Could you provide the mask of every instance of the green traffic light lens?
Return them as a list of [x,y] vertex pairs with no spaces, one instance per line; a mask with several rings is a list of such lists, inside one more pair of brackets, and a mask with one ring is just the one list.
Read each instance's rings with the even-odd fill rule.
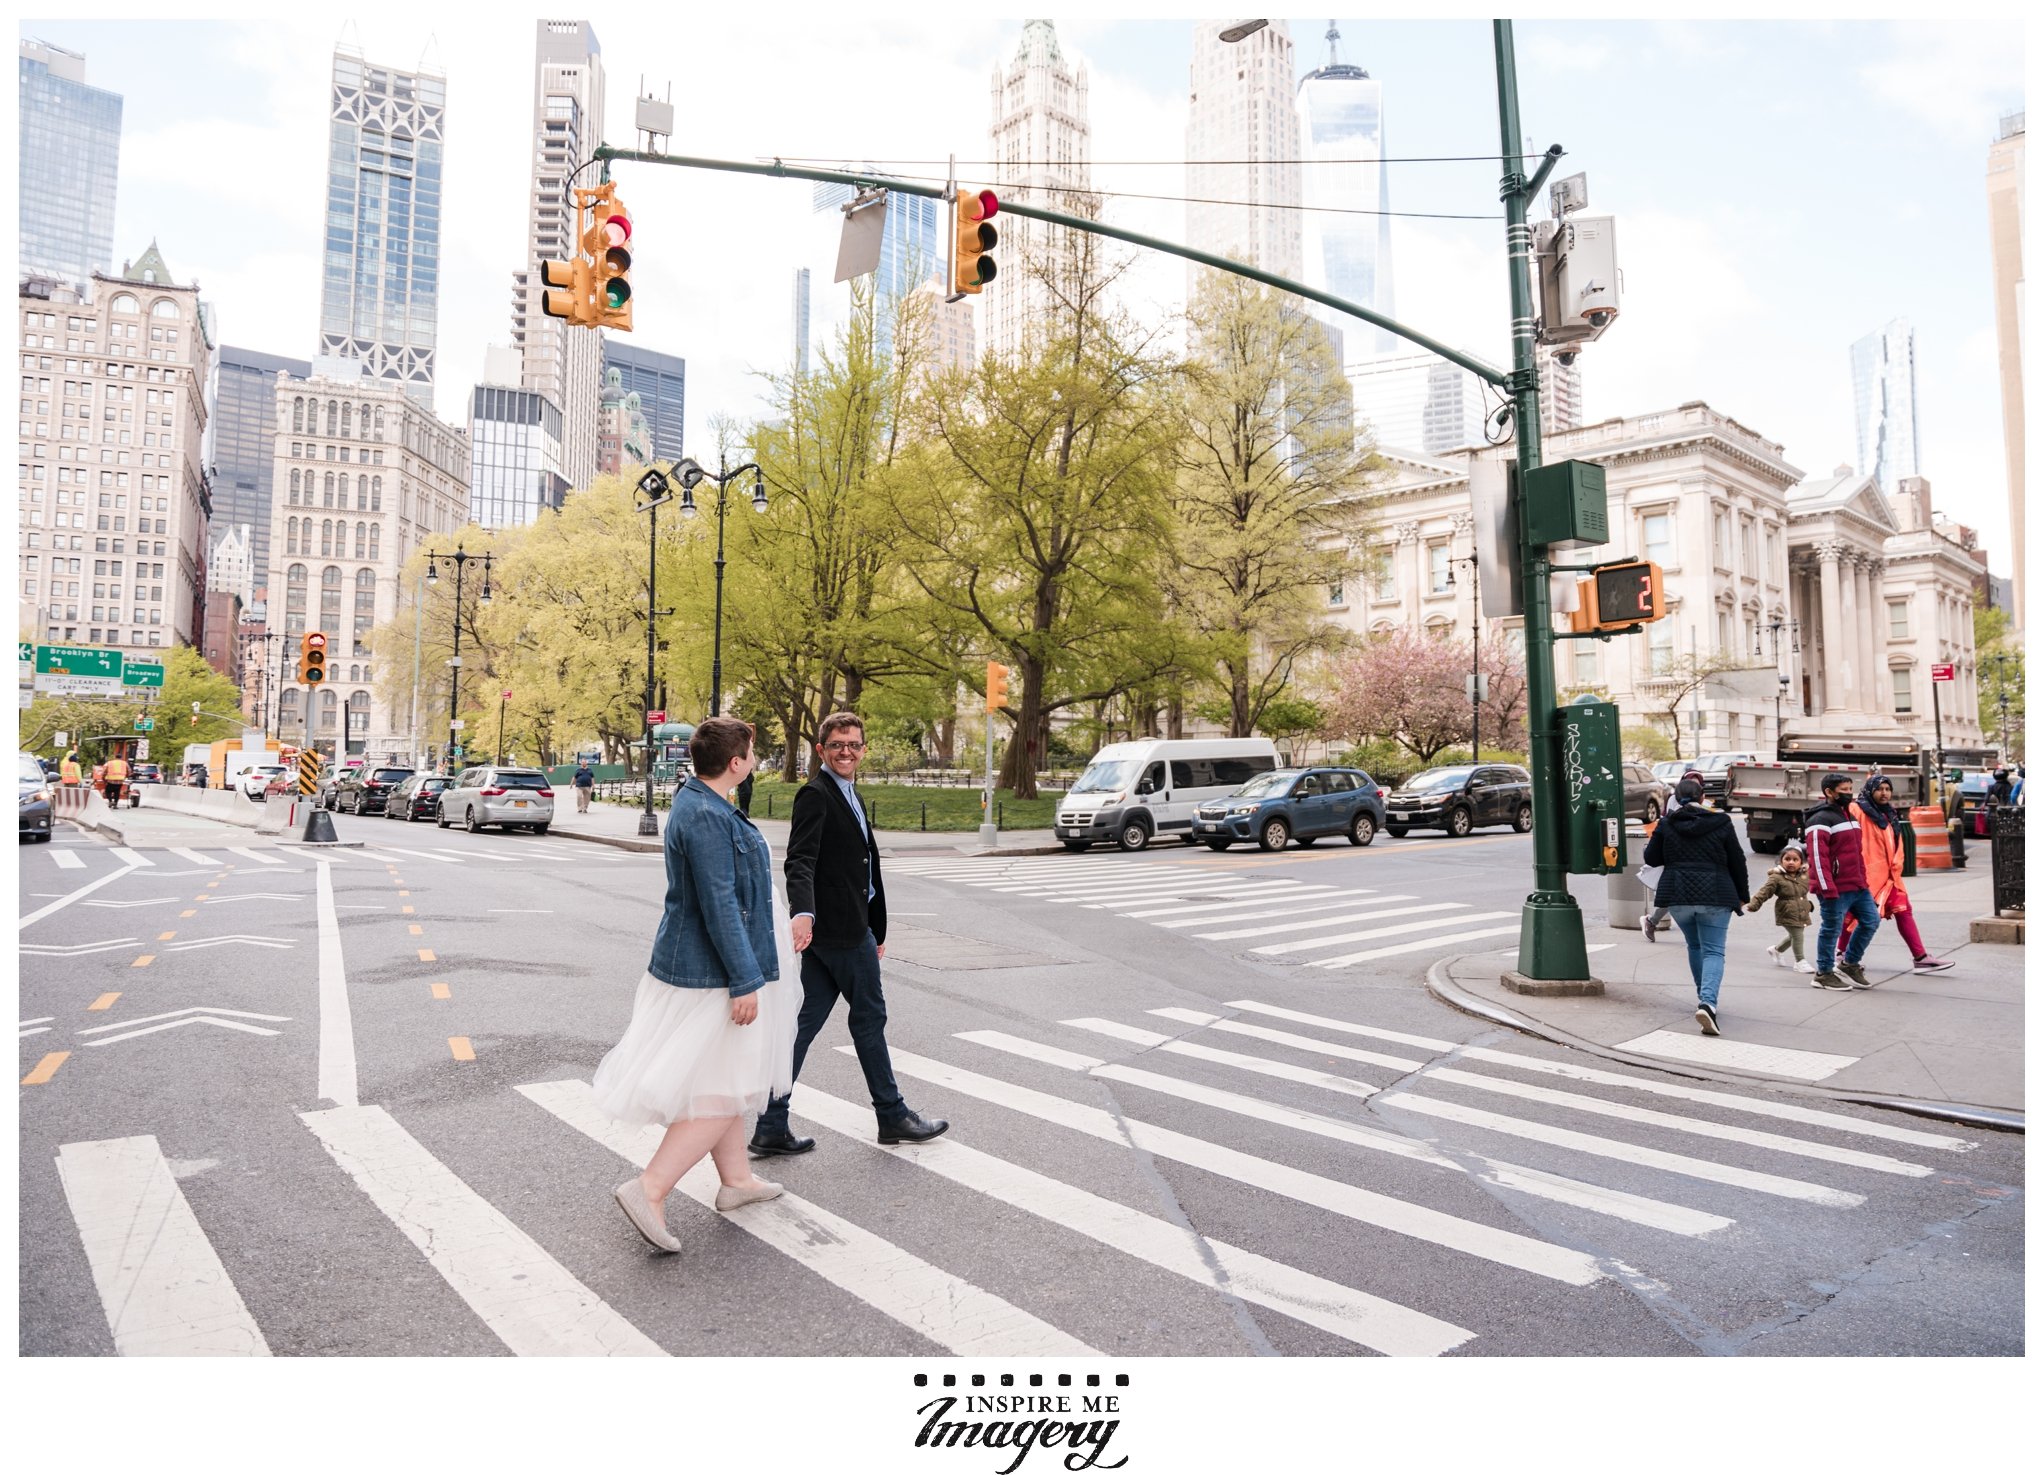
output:
[[614,310],[622,307],[631,296],[630,284],[622,280],[614,280],[607,284],[605,292],[607,306]]

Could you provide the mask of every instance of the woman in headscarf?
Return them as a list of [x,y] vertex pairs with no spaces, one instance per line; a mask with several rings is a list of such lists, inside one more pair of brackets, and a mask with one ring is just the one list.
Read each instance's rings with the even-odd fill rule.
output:
[[[1920,974],[1942,973],[1955,967],[1953,963],[1932,957],[1923,944],[1903,882],[1903,854],[1901,828],[1908,820],[1894,807],[1892,782],[1886,776],[1875,774],[1868,778],[1851,810],[1860,824],[1868,887],[1884,918],[1892,918],[1896,929],[1913,954],[1913,972]],[[1848,914],[1841,931],[1840,946],[1850,936],[1855,919]]]

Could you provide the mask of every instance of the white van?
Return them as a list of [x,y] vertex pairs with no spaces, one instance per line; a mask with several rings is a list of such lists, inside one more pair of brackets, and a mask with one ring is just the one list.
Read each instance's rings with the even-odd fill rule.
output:
[[1194,812],[1200,803],[1230,795],[1252,779],[1279,766],[1275,744],[1265,737],[1203,740],[1145,739],[1103,746],[1058,806],[1054,824],[1057,838],[1071,851],[1082,851],[1096,841],[1111,840],[1125,851],[1141,850],[1158,836],[1174,836],[1191,843]]

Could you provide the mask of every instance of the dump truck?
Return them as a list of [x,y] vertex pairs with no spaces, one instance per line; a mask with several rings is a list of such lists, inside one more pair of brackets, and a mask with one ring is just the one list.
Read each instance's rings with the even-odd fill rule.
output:
[[1780,739],[1776,760],[1736,764],[1727,772],[1726,808],[1744,814],[1749,846],[1757,853],[1775,853],[1801,833],[1802,814],[1822,802],[1820,786],[1825,775],[1838,772],[1852,779],[1855,793],[1876,772],[1891,779],[1897,808],[1906,812],[1910,807],[1933,802],[1929,769],[1930,755],[1921,740],[1899,731],[1864,730],[1852,732],[1791,732]]

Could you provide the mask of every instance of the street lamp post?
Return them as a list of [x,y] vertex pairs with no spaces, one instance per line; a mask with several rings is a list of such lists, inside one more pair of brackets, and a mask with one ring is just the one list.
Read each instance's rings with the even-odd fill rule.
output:
[[[453,618],[453,654],[451,659],[449,744],[445,760],[451,760],[455,748],[460,745],[458,707],[461,666],[461,635],[462,591],[466,562],[475,560],[482,563],[483,585],[480,594],[481,603],[488,604],[492,601],[491,572],[494,556],[490,554],[470,555],[460,543],[452,554],[428,550],[427,585],[438,585],[437,560],[452,560],[456,570],[456,585]],[[453,771],[450,761],[447,770]]]
[[2010,657],[2007,652],[1997,652],[1985,658],[1985,663],[1994,668],[1997,691],[1997,701],[1999,716],[2000,762],[2006,766],[2012,757],[2009,742],[2008,715],[2009,697],[2005,669]]
[[[1783,736],[1782,702],[1791,684],[1791,677],[1781,668],[1782,638],[1785,631],[1788,636],[1790,654],[1800,653],[1799,622],[1777,615],[1771,622],[1759,628],[1769,636],[1771,654],[1778,670],[1778,683],[1775,699],[1777,748]],[[1757,631],[1754,654],[1758,658],[1762,653]]]
[[1480,601],[1480,582],[1477,576],[1478,558],[1473,550],[1467,557],[1449,559],[1448,584],[1452,587],[1455,581],[1454,568],[1465,565],[1469,568],[1472,604],[1472,662],[1469,686],[1472,714],[1471,764],[1480,763],[1480,717],[1485,685],[1480,667],[1481,618]]
[[[257,703],[259,721],[266,738],[271,735],[270,718],[273,695],[280,697],[281,693],[270,677],[268,659],[268,647],[283,638],[280,632],[268,631],[260,635],[250,634],[244,637],[249,653],[244,656],[244,673],[247,669],[249,658],[260,645],[263,653],[255,658],[255,668],[260,684],[261,694]],[[281,714],[279,701],[279,732],[281,736]]]
[[645,741],[644,805],[636,832],[643,837],[658,834],[658,825],[653,808],[654,759],[655,747],[653,713],[654,709],[656,628],[657,617],[671,612],[657,609],[657,508],[673,498],[667,473],[654,466],[637,482],[638,509],[649,516],[646,676],[644,695]]
[[714,482],[718,488],[716,508],[718,534],[715,560],[711,715],[721,715],[721,613],[725,558],[725,519],[728,508],[728,484],[747,471],[753,472],[754,484],[751,501],[755,513],[765,513],[768,504],[761,470],[755,462],[726,470],[720,457],[720,471],[713,476],[688,457],[677,464],[681,474],[681,515],[693,518],[697,510],[693,492],[695,486],[706,480]]
[[496,762],[501,765],[505,762],[504,749],[505,717],[508,706],[508,702],[512,694],[508,688],[502,692],[500,707],[499,740],[496,749]]

